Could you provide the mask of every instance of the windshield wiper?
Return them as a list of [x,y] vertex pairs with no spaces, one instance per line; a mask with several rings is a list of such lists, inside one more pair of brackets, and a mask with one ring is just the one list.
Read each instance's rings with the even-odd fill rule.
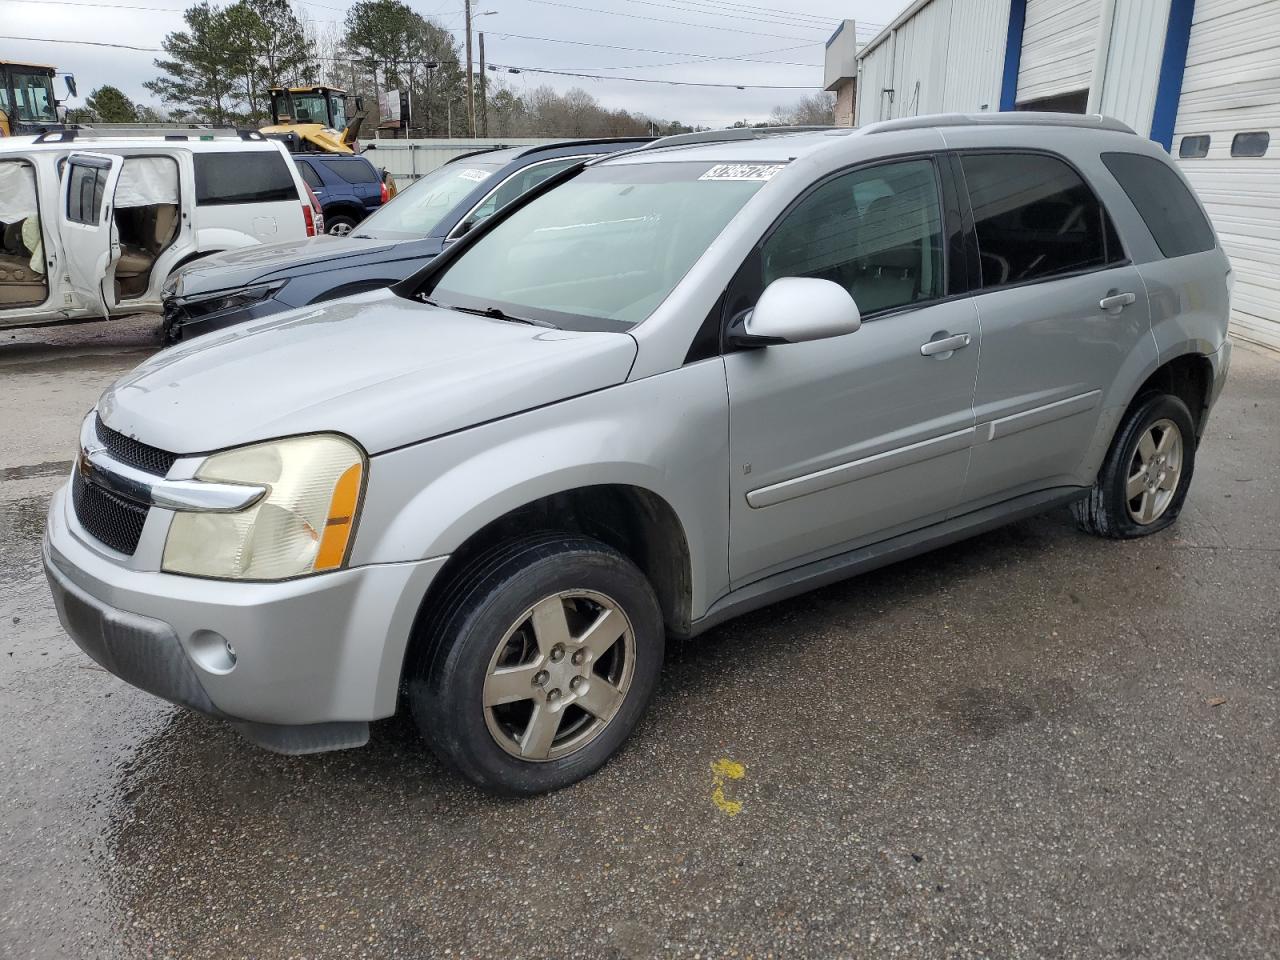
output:
[[554,324],[547,321],[533,319],[509,314],[495,306],[478,308],[448,305],[448,309],[504,321],[557,329]]

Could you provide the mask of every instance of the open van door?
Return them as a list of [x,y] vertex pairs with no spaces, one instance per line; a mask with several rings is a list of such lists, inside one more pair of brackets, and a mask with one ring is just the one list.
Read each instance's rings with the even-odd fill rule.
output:
[[123,162],[122,157],[89,153],[73,153],[67,157],[61,176],[61,199],[57,222],[65,260],[64,268],[72,293],[83,308],[99,311],[103,317],[108,316],[114,303],[114,271],[121,254],[113,216],[113,201]]

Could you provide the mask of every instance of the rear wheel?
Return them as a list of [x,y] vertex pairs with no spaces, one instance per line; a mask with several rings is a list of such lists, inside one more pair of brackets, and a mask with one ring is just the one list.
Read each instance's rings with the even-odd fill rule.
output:
[[356,220],[349,216],[338,214],[325,217],[326,232],[330,235],[337,236],[346,236],[350,234],[357,224]]
[[1127,413],[1088,497],[1073,506],[1078,524],[1085,531],[1111,538],[1133,538],[1151,534],[1174,523],[1184,504],[1194,468],[1196,438],[1192,416],[1183,401],[1169,394],[1153,394],[1138,401]]
[[565,787],[598,769],[626,740],[654,694],[663,656],[664,630],[658,603],[648,580],[631,562],[610,547],[588,538],[547,535],[503,546],[477,559],[456,577],[418,640],[419,656],[410,668],[409,703],[418,728],[434,750],[471,780],[497,793],[530,794]]

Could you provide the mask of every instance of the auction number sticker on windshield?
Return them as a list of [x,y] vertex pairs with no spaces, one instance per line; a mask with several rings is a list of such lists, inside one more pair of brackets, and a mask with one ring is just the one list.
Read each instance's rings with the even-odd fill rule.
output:
[[698,180],[739,181],[768,181],[786,166],[781,163],[766,164],[754,163],[727,163],[716,165],[700,176]]
[[476,182],[480,182],[486,179],[490,176],[490,172],[483,170],[470,168],[459,171],[458,178]]

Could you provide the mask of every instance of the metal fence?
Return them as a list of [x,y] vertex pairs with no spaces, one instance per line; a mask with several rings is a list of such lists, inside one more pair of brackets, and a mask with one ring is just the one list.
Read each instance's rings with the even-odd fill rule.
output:
[[489,147],[520,146],[554,142],[557,138],[442,138],[438,139],[380,139],[363,141],[363,153],[375,166],[386,170],[403,186],[429,173],[460,155]]

